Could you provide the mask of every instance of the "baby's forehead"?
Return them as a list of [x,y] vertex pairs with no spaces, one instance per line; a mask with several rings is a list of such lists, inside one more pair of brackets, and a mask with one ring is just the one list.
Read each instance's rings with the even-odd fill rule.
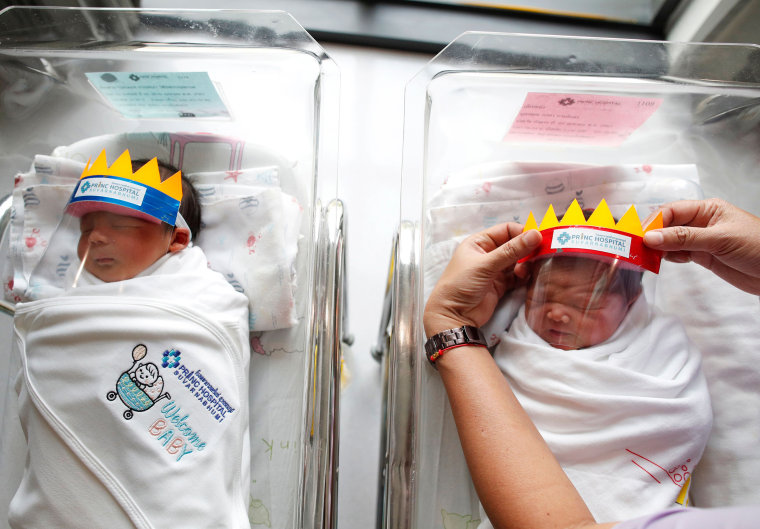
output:
[[96,211],[91,211],[85,214],[80,217],[80,222],[98,219],[117,220],[124,220],[129,219],[142,220],[137,217],[113,212],[113,211],[98,210]]
[[575,276],[579,276],[590,279],[599,277],[610,272],[611,265],[603,261],[591,258],[571,256],[554,256],[535,263],[532,276],[536,277],[538,275],[561,278],[570,275]]

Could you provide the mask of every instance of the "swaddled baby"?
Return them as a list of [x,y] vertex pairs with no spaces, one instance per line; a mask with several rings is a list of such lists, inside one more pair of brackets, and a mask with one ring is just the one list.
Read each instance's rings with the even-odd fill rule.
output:
[[78,266],[43,271],[29,283],[65,281],[61,295],[17,305],[14,348],[20,353],[19,413],[27,441],[27,458],[22,482],[11,503],[9,520],[12,527],[213,527],[248,528],[250,461],[248,426],[248,300],[208,267],[204,252],[191,244],[192,231],[197,232],[201,221],[192,186],[181,180],[181,173],[159,167],[156,158],[135,168],[126,151],[109,167],[104,152],[86,168],[66,208],[64,222],[79,223]]
[[[687,505],[690,480],[708,439],[712,418],[709,396],[699,353],[690,343],[679,321],[661,314],[649,305],[641,286],[643,270],[658,271],[659,259],[641,253],[647,250],[638,244],[642,235],[623,231],[617,226],[605,228],[585,223],[585,217],[568,222],[564,216],[562,222],[549,222],[551,229],[540,229],[545,241],[522,270],[529,273],[524,304],[496,347],[494,357],[519,400],[599,522],[626,519],[679,504]],[[481,508],[483,527],[491,526]]]

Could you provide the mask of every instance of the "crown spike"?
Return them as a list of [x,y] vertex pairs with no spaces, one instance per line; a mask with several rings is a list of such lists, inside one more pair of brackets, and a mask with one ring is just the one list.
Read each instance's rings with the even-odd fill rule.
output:
[[162,187],[164,192],[173,197],[179,197],[180,202],[183,194],[182,186],[181,171],[178,171],[173,175],[168,178],[162,182]]
[[107,172],[108,168],[106,153],[105,149],[103,149],[96,158],[94,163],[91,158],[88,161],[87,165],[80,178],[84,178],[85,175],[94,174],[103,174]]
[[588,220],[586,225],[592,226],[596,226],[604,228],[614,229],[616,224],[615,220],[605,200],[603,198]]
[[663,228],[663,224],[662,211],[659,211],[654,220],[648,225],[644,231],[644,233],[645,233],[651,230]]
[[114,162],[110,167],[110,174],[117,175],[128,175],[132,174],[132,166],[130,154],[128,150],[125,150]]
[[586,221],[585,216],[579,204],[575,198],[565,213],[560,223],[561,226],[570,226],[575,225],[586,226]]
[[636,211],[635,206],[632,205],[619,221],[615,227],[616,230],[639,236],[643,236],[643,231],[641,226],[641,222]]
[[181,202],[182,196],[181,170],[162,182],[157,158],[151,159],[133,173],[132,168],[132,162],[129,151],[125,150],[109,168],[107,162],[105,150],[102,150],[94,162],[86,167],[82,174],[81,179],[91,176],[113,176],[137,182],[159,191],[176,200]]
[[525,224],[523,232],[526,232],[532,229],[538,229],[538,225],[536,221],[532,211],[531,211],[527,220]]
[[553,205],[550,204],[539,226],[538,230],[543,230],[555,227],[559,224],[556,215],[554,211]]

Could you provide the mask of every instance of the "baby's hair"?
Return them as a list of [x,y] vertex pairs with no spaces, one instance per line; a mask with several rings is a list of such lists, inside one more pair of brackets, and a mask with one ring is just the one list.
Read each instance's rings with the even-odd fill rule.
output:
[[[641,290],[641,283],[643,275],[643,271],[617,266],[619,262],[613,264],[609,264],[609,273],[599,278],[601,282],[597,284],[597,288],[602,288],[614,293],[618,293],[624,296],[627,301],[635,299],[639,294]],[[584,209],[583,214],[587,221],[589,219],[594,210],[590,209]],[[533,270],[534,275],[545,263],[539,262]],[[571,256],[562,256],[562,259],[567,259]],[[585,259],[582,257],[574,257],[577,259]],[[550,263],[556,259],[548,259]],[[571,264],[567,260],[566,265]],[[615,218],[616,222],[620,219]],[[562,218],[563,214],[558,217]],[[559,265],[554,264],[555,267]]]
[[138,369],[141,367],[143,367],[150,373],[152,377],[157,377],[158,375],[158,370],[157,366],[153,363],[151,362],[147,362],[149,363],[142,363],[138,365]]
[[[187,223],[192,237],[195,241],[201,229],[201,206],[197,191],[190,180],[182,173],[181,178],[183,196],[180,205],[179,212]],[[172,165],[157,159],[160,175],[163,180],[175,174],[179,169]],[[136,171],[148,162],[148,159],[132,160],[132,170]]]
[[[626,300],[631,300],[638,296],[641,289],[641,283],[643,275],[641,270],[619,267],[614,267],[614,277],[610,283],[609,288],[611,292],[619,292],[624,295]],[[583,210],[584,217],[588,221],[594,210],[588,208]],[[616,217],[613,217],[616,223],[620,220]]]
[[580,269],[579,266],[585,266],[588,273],[595,278],[594,290],[595,294],[605,292],[619,294],[629,301],[636,299],[641,291],[641,280],[643,272],[619,266],[620,261],[609,262],[601,261],[575,254],[564,255],[560,254],[544,259],[540,259],[535,263],[532,273],[532,282],[541,274],[561,274]]

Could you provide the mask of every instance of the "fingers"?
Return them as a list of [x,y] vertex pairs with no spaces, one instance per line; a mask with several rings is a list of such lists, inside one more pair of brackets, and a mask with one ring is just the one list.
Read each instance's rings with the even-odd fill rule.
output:
[[663,216],[663,225],[666,227],[679,225],[698,226],[702,227],[706,226],[709,219],[705,219],[704,222],[700,222],[702,213],[705,209],[704,205],[705,201],[695,200],[684,200],[669,203],[664,205],[661,209]]
[[667,204],[662,208],[664,228],[647,232],[644,237],[644,244],[652,248],[667,251],[713,251],[722,243],[721,239],[722,235],[719,231],[704,229],[715,223],[729,205],[723,201],[718,199],[695,201],[679,201]]
[[530,255],[540,244],[542,240],[542,235],[535,229],[518,235],[501,245],[489,254],[488,258],[489,266],[493,271],[501,271],[512,267],[521,259]]
[[473,242],[485,252],[490,252],[503,245],[510,240],[521,234],[523,230],[523,226],[516,223],[510,222],[495,225],[472,236]]
[[718,245],[722,242],[721,237],[719,232],[713,232],[700,228],[695,228],[684,226],[675,226],[646,233],[644,237],[644,244],[649,247],[660,250],[669,251],[704,251],[708,252],[715,251]]

